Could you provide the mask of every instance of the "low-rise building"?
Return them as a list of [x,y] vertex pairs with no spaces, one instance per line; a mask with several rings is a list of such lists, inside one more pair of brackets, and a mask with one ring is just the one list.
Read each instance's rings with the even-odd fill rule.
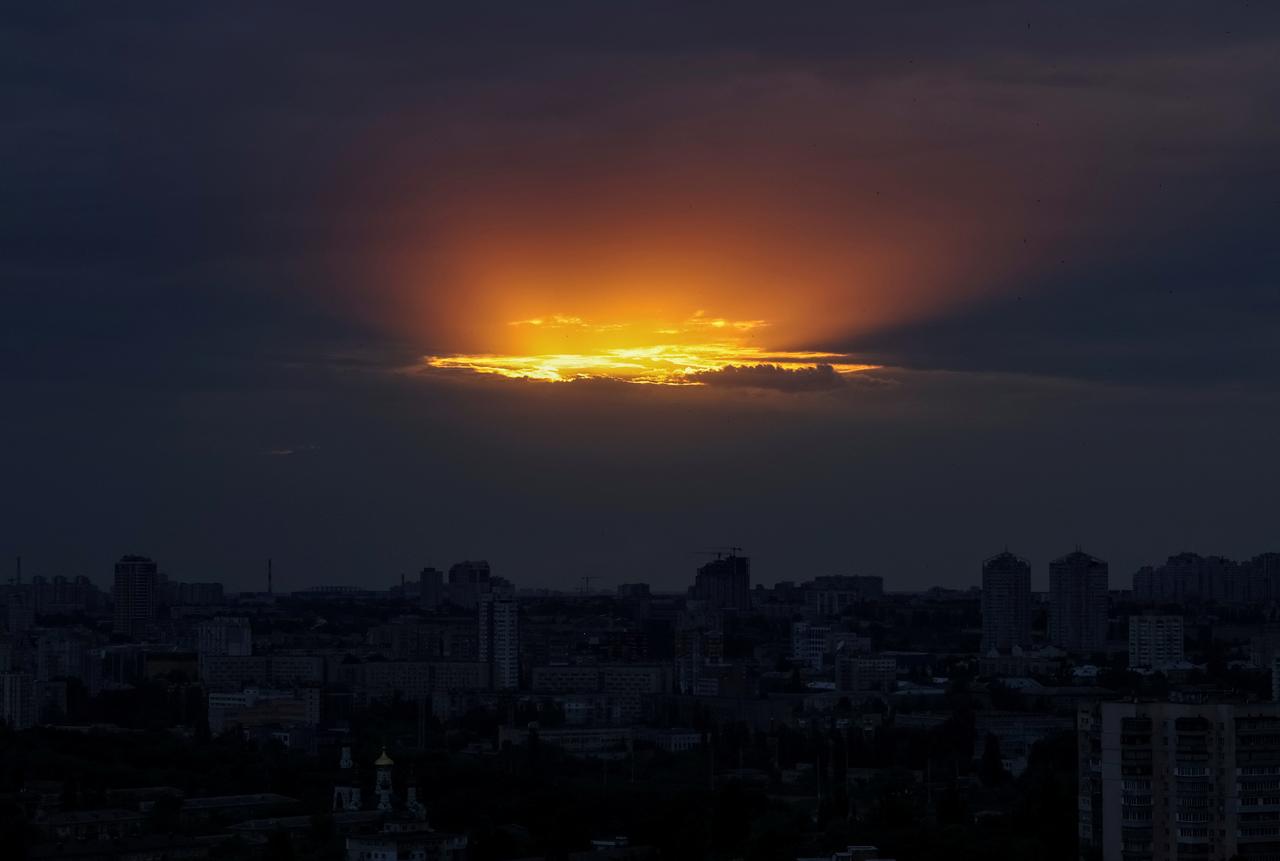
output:
[[840,659],[837,664],[837,676],[836,685],[838,690],[856,692],[869,691],[892,692],[896,686],[897,672],[897,661],[892,658],[869,656],[856,656]]
[[823,666],[824,658],[830,648],[832,629],[827,626],[815,625],[801,621],[791,624],[791,655],[792,661],[811,670],[820,671]]
[[321,690],[315,686],[286,691],[267,689],[249,688],[237,693],[210,692],[207,703],[209,728],[212,733],[219,733],[234,725],[246,728],[272,725],[291,726],[317,726],[320,721]]

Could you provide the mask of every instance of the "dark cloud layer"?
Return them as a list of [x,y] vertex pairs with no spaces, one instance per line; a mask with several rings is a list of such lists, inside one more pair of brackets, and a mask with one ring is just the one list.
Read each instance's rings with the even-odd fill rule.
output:
[[812,368],[790,369],[767,364],[731,366],[721,370],[693,375],[698,382],[714,387],[769,389],[790,392],[824,391],[844,386],[848,381],[829,364],[821,364]]
[[1203,223],[1184,224],[1158,241],[1112,253],[1086,267],[1064,262],[1061,271],[1025,281],[1011,292],[944,317],[882,331],[833,348],[858,350],[869,359],[903,367],[1029,373],[1113,382],[1179,386],[1252,386],[1275,392],[1280,381],[1280,255],[1271,226],[1279,215],[1280,177],[1259,177],[1260,186],[1241,188],[1237,199],[1225,202]]
[[[1280,348],[1277,145],[1280,141],[1280,8],[1256,3],[819,3],[815,4],[384,4],[372,12],[347,4],[27,4],[0,19],[0,88],[7,106],[0,154],[0,466],[12,489],[0,504],[3,543],[38,571],[104,574],[113,554],[151,551],[176,574],[245,580],[270,553],[298,584],[393,578],[416,565],[487,554],[518,581],[568,584],[584,573],[680,583],[696,560],[686,552],[730,539],[753,548],[764,580],[855,569],[883,573],[902,586],[973,582],[979,559],[1005,542],[1037,560],[1079,542],[1127,569],[1181,548],[1241,555],[1268,549]],[[758,213],[772,201],[765,255],[746,221],[721,238],[752,265],[794,248],[787,272],[821,268],[806,253],[887,255],[870,282],[783,297],[827,325],[815,341],[770,346],[848,353],[891,369],[846,386],[831,372],[744,368],[708,375],[703,392],[455,380],[400,373],[425,353],[468,341],[467,322],[443,312],[473,307],[449,279],[446,242],[463,223],[481,237],[509,226],[591,236],[591,252],[608,257],[632,210],[657,213],[654,242],[696,234],[726,212]],[[420,264],[424,278],[405,287],[389,259]],[[668,219],[667,198],[688,188],[680,219]],[[494,199],[516,203],[520,218],[493,211]]]

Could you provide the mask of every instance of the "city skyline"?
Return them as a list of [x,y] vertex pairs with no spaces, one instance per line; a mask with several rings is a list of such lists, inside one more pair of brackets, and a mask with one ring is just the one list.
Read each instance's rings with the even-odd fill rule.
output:
[[1280,861],[1280,240],[1280,4],[1243,0],[861,0],[353,2],[53,3],[7,4],[0,21],[0,848],[5,861],[1188,861]]
[[[570,594],[607,594],[639,582],[664,594],[681,594],[695,589],[703,570],[709,567],[707,559],[745,559],[756,573],[747,574],[751,584],[769,587],[800,580],[836,576],[872,577],[885,583],[884,591],[902,594],[922,593],[935,588],[982,592],[992,570],[1006,559],[1027,567],[1028,593],[1048,597],[1053,590],[1053,568],[1074,556],[1083,556],[1102,564],[1109,592],[1133,592],[1143,600],[1164,600],[1173,603],[1198,595],[1175,583],[1190,568],[1202,568],[1209,579],[1229,581],[1231,569],[1258,570],[1260,577],[1280,576],[1280,551],[1263,551],[1236,557],[1185,550],[1169,554],[1162,562],[1142,564],[1130,572],[1109,573],[1109,562],[1085,553],[1078,544],[1073,549],[1038,564],[1006,548],[979,561],[971,582],[928,583],[916,588],[899,588],[882,573],[863,570],[824,569],[807,571],[788,570],[790,575],[761,576],[748,548],[735,547],[689,554],[690,561],[684,568],[649,577],[586,575],[569,584],[511,580],[510,571],[492,575],[507,588],[519,591],[543,591]],[[436,590],[443,588],[445,573],[482,565],[486,582],[494,566],[486,559],[466,559],[448,563],[445,570],[430,564],[386,574],[385,579],[370,579],[370,571],[353,572],[347,580],[317,581],[303,574],[295,578],[302,585],[277,580],[276,558],[258,560],[258,574],[244,574],[237,579],[199,576],[168,567],[147,554],[125,553],[110,563],[117,577],[121,568],[139,562],[153,566],[158,577],[173,583],[209,582],[232,592],[257,593],[305,591],[318,588],[359,586],[376,590],[423,583]],[[31,567],[30,560],[17,556],[9,576],[0,581],[6,584],[61,581],[70,582],[82,577],[100,588],[112,588],[112,573],[52,572]],[[1236,586],[1225,586],[1220,597],[1235,597]]]
[[[847,861],[882,857],[929,861],[969,840],[980,857],[1023,858],[1032,843],[1053,859],[1173,858],[1196,852],[1215,858],[1280,850],[1280,813],[1268,797],[1280,768],[1280,552],[1237,561],[1182,552],[1133,573],[1133,590],[1106,589],[1107,562],[1078,548],[1050,561],[1050,590],[1031,602],[1031,564],[1008,549],[982,560],[982,589],[890,592],[879,575],[825,575],[768,585],[753,582],[747,547],[705,551],[680,592],[660,592],[641,582],[572,593],[518,588],[485,559],[465,559],[380,590],[377,583],[274,591],[275,560],[264,560],[265,594],[167,578],[153,558],[129,553],[115,562],[112,588],[38,575],[0,584],[0,774],[22,805],[0,806],[0,825],[16,835],[19,857],[61,857],[68,847],[111,861],[157,846],[189,856],[268,860],[296,850],[356,861],[371,857],[528,858],[530,847],[576,859],[690,857],[750,844],[750,856]],[[772,804],[784,834],[722,828],[685,834],[633,794],[691,792],[683,805]],[[569,804],[563,824],[535,814],[510,842],[493,842],[489,812],[536,799]],[[84,768],[106,751],[120,756],[102,789]],[[610,815],[577,815],[592,804],[620,805]],[[562,779],[566,769],[588,779],[580,788]],[[239,768],[193,764],[212,755]],[[53,743],[58,756],[27,757]]]

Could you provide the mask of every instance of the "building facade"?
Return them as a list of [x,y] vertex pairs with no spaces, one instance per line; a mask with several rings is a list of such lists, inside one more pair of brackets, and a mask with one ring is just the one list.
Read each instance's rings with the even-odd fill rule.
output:
[[859,657],[841,658],[837,663],[836,687],[841,691],[864,692],[877,691],[887,693],[894,691],[896,687],[897,671],[897,661],[891,657]]
[[994,651],[1010,651],[1014,648],[1029,648],[1031,644],[1031,568],[1027,561],[1006,551],[984,561],[982,568],[982,589],[981,604],[982,626],[982,654]]
[[1184,659],[1184,632],[1183,617],[1176,615],[1144,615],[1131,617],[1129,621],[1129,666],[1133,668],[1158,668],[1180,662]]
[[731,554],[706,563],[698,569],[694,584],[689,591],[689,597],[694,600],[704,602],[708,608],[718,610],[734,610],[745,611],[750,609],[750,593],[749,558]]
[[849,609],[861,603],[880,600],[883,596],[883,578],[871,575],[834,575],[817,577],[803,584],[801,588],[805,604],[817,616],[841,616]]
[[791,659],[796,663],[819,672],[823,667],[824,658],[832,638],[831,627],[813,625],[806,622],[793,622],[791,628],[792,645],[791,650]]
[[113,598],[114,604],[113,633],[132,638],[144,636],[155,624],[158,601],[159,577],[156,563],[148,558],[140,556],[125,556],[115,564],[114,573]]
[[1280,703],[1213,703],[1203,704],[1108,702],[1082,707],[1077,720],[1080,789],[1078,801],[1079,858],[1106,861],[1170,861],[1189,858],[1223,861],[1236,858],[1280,859]]
[[1050,563],[1049,626],[1049,638],[1052,645],[1073,652],[1096,652],[1105,649],[1109,595],[1108,563],[1077,550]]
[[244,656],[251,655],[253,651],[252,632],[248,617],[218,617],[213,619],[199,623],[196,629],[196,640],[197,650],[201,658],[216,656]]
[[518,605],[514,596],[493,592],[481,594],[479,605],[479,659],[490,666],[490,676],[494,689],[513,690],[519,688],[519,646]]
[[35,726],[37,719],[37,710],[35,692],[35,680],[30,674],[18,672],[0,672],[0,722],[12,730],[23,730]]

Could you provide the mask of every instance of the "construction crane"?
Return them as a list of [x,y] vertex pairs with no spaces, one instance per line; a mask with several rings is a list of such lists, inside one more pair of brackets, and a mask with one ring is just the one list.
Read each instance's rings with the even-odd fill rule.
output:
[[738,556],[744,548],[736,546],[727,546],[709,550],[694,551],[694,555],[712,555],[719,559],[727,556]]

